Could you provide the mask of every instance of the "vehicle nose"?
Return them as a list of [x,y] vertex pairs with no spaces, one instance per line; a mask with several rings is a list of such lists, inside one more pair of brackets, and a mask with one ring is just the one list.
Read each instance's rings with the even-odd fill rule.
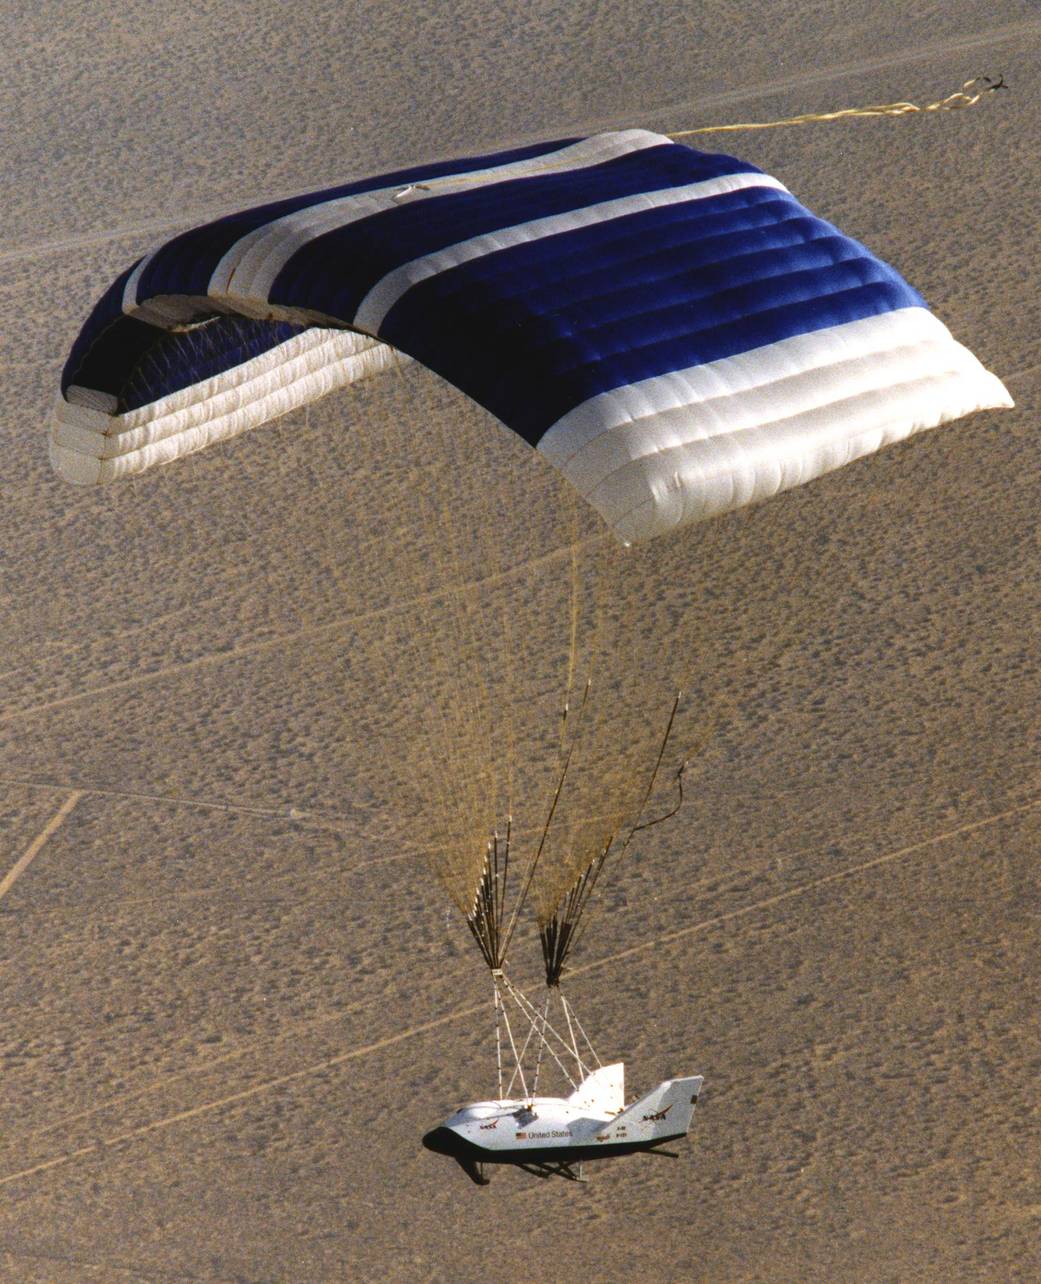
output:
[[422,1143],[424,1147],[436,1153],[450,1156],[454,1155],[456,1148],[456,1138],[450,1129],[442,1126],[430,1131],[423,1136]]

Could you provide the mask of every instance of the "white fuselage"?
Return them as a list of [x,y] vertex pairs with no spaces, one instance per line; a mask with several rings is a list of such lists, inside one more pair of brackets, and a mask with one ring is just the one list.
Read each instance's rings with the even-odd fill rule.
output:
[[665,1081],[629,1107],[624,1104],[624,1070],[620,1063],[595,1071],[568,1098],[540,1097],[477,1102],[460,1109],[424,1138],[426,1148],[471,1162],[512,1163],[583,1160],[649,1149],[686,1134],[703,1081],[700,1076]]
[[518,1151],[565,1147],[577,1143],[598,1145],[626,1138],[628,1134],[627,1125],[615,1126],[614,1115],[601,1116],[561,1098],[537,1097],[529,1101],[513,1100],[479,1102],[464,1107],[448,1118],[443,1126],[473,1145],[488,1151]]

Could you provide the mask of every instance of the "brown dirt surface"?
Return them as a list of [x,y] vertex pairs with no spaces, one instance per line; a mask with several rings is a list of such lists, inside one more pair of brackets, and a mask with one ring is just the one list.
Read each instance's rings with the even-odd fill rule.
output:
[[[0,1281],[707,1280],[1031,1280],[1041,1277],[1039,609],[1041,322],[1037,240],[1039,120],[1033,86],[1041,29],[1034,0],[916,6],[784,0],[762,17],[732,3],[476,5],[92,3],[45,0],[0,15],[5,238],[0,246],[0,550]],[[424,160],[621,125],[673,129],[947,93],[976,71],[1003,72],[1013,89],[963,113],[705,138],[779,176],[799,198],[892,261],[1014,394],[1018,408],[931,432],[715,529],[667,541],[628,583],[629,670],[650,683],[663,664],[694,669],[689,734],[710,706],[727,712],[690,774],[687,807],[606,878],[568,990],[601,1052],[625,1060],[631,1089],[685,1072],[705,1074],[706,1090],[679,1162],[639,1157],[592,1167],[588,1185],[541,1181],[504,1169],[481,1191],[419,1139],[455,1107],[491,1090],[494,1066],[489,987],[465,928],[425,866],[420,811],[395,804],[432,777],[427,747],[455,691],[419,641],[403,642],[381,612],[395,584],[376,542],[405,529],[433,419],[479,437],[488,427],[451,390],[401,381],[342,395],[116,493],[74,490],[51,475],[45,431],[62,361],[94,298],[128,262],[177,228],[262,199]],[[494,600],[517,621],[554,585],[547,520],[504,521],[498,537],[518,569]],[[529,755],[559,654],[518,645],[507,705]],[[437,633],[445,604],[418,596],[408,618]],[[517,951],[517,979],[538,982],[530,925]],[[475,453],[474,478],[494,475],[499,456]]]

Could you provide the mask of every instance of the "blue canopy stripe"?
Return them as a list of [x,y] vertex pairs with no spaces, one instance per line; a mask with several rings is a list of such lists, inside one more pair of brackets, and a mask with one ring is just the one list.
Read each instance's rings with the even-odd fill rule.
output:
[[235,214],[174,237],[124,273],[101,299],[69,354],[52,442],[53,463],[68,479],[89,484],[138,472],[257,426],[346,384],[413,357],[459,387],[553,461],[625,541],[641,540],[798,485],[884,445],[982,408],[1012,404],[1005,389],[947,330],[892,267],[799,204],[778,180],[733,157],[696,151],[650,131],[628,130],[408,169]]

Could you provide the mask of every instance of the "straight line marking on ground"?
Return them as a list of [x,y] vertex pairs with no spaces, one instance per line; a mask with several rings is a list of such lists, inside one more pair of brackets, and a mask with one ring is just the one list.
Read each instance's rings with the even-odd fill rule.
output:
[[[182,1111],[147,1122],[110,1137],[101,1139],[0,1177],[0,1187],[137,1139],[170,1126],[193,1119],[355,1060],[485,1010],[484,1004],[457,1009],[407,1029],[286,1074],[258,1082],[236,1092]],[[939,833],[858,864],[740,908],[674,931],[571,970],[568,975],[578,975],[749,915],[820,888],[874,869],[960,836],[991,826],[1009,818],[1041,807],[1041,796],[1002,811]],[[74,803],[67,799],[66,814]]]
[[26,869],[84,795],[85,790],[74,790],[66,799],[58,810],[51,818],[23,854],[0,882],[0,899],[2,899]]

